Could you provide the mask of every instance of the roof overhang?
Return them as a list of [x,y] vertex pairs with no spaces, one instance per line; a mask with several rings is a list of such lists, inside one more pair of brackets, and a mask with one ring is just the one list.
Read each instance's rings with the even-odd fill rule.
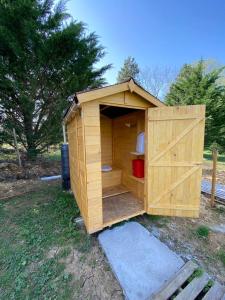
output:
[[74,99],[75,99],[73,103],[66,113],[64,117],[64,122],[66,122],[70,114],[81,104],[90,101],[105,97],[122,92],[129,91],[132,93],[134,92],[135,93],[142,97],[142,98],[156,106],[156,107],[165,106],[165,104],[155,97],[148,92],[139,85],[132,78],[124,82],[108,86],[95,89],[88,91],[79,92],[75,94]]

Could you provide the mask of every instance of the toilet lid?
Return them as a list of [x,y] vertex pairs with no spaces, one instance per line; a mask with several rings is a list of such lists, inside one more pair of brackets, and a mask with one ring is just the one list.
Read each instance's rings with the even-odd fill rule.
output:
[[111,171],[112,169],[112,167],[108,165],[103,165],[102,167],[102,171],[105,172]]

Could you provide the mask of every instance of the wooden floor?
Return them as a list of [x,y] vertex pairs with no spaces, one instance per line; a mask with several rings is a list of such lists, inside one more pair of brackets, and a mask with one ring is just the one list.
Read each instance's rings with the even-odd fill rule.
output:
[[103,189],[102,196],[103,198],[107,198],[113,196],[114,196],[125,193],[129,192],[129,191],[125,186],[121,185],[117,185],[115,186],[104,188]]
[[108,226],[113,224],[130,218],[144,213],[144,206],[143,202],[138,199],[130,192],[125,193],[114,196],[113,196],[107,198],[103,198],[103,224],[104,226]]

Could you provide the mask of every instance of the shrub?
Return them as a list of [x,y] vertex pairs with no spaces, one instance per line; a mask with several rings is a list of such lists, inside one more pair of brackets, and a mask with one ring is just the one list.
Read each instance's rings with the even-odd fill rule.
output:
[[196,235],[201,238],[207,238],[209,235],[210,231],[209,227],[208,227],[204,225],[200,225],[196,230]]

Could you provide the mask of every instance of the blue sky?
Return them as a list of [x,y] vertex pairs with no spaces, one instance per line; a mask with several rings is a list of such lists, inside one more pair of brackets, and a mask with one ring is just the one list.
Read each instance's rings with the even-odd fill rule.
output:
[[220,64],[225,64],[225,0],[141,0],[137,1],[119,0],[70,0],[67,5],[69,13],[77,20],[85,22],[89,31],[94,32],[99,36],[100,43],[104,46],[107,53],[100,65],[112,63],[114,67],[106,73],[105,77],[110,84],[116,81],[117,74],[124,61],[127,56],[133,56],[136,60],[141,68],[148,66],[170,66],[174,68],[179,68],[185,63],[191,63],[201,58],[206,59],[216,59]]

